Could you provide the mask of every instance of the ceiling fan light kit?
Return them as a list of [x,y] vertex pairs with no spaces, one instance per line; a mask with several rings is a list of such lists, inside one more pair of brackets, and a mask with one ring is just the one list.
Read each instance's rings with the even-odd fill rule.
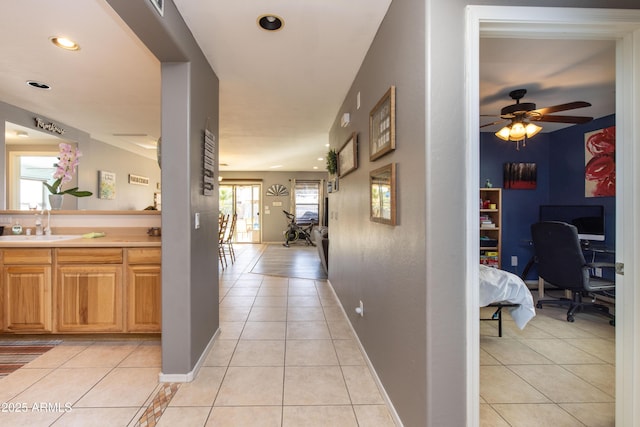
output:
[[520,99],[522,99],[526,93],[526,89],[517,89],[510,92],[509,95],[517,103],[502,108],[500,116],[501,120],[480,126],[480,128],[494,125],[506,120],[512,121],[494,134],[503,141],[511,141],[516,142],[516,148],[519,149],[520,141],[524,141],[522,146],[526,146],[526,140],[538,134],[543,128],[531,122],[533,121],[580,124],[593,120],[593,117],[571,116],[558,116],[548,115],[551,113],[578,108],[582,108],[591,106],[591,104],[583,101],[579,101],[538,109],[534,103],[520,103]]

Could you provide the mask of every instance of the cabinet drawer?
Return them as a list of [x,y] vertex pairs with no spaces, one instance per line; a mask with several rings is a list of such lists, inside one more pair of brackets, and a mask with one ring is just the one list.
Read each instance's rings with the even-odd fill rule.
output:
[[120,264],[123,260],[123,248],[59,248],[55,250],[58,264],[84,263],[89,264]]
[[31,248],[29,249],[7,249],[3,251],[3,261],[5,265],[21,265],[52,264],[51,249],[37,248]]
[[128,248],[127,251],[127,260],[128,264],[161,264],[161,248]]

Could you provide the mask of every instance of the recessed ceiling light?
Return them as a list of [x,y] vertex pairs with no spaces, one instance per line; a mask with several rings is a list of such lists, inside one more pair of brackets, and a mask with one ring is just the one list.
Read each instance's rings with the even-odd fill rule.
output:
[[15,132],[16,136],[19,137],[24,138],[28,138],[29,136],[28,132],[21,130],[19,130]]
[[30,80],[30,81],[25,82],[30,86],[39,89],[48,90],[52,88],[47,84],[40,82]]
[[320,157],[316,160],[321,161],[325,160],[324,159],[323,157]]
[[76,51],[80,48],[78,44],[69,38],[57,36],[52,36],[54,37],[50,37],[50,41],[56,46],[63,49],[72,51]]
[[283,19],[273,14],[266,14],[260,16],[257,21],[259,26],[263,29],[269,31],[275,31],[279,30],[283,27],[284,23]]
[[269,167],[271,168],[269,169],[274,169],[281,168],[284,166],[282,165],[274,165]]
[[313,169],[316,170],[318,169],[318,166],[314,166]]

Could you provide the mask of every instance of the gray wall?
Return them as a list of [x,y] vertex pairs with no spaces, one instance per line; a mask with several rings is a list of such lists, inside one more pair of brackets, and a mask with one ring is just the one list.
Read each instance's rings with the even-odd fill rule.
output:
[[[330,220],[331,234],[329,277],[405,426],[466,426],[466,341],[476,337],[466,337],[464,316],[466,247],[465,211],[476,207],[466,207],[464,171],[466,159],[465,128],[461,123],[466,84],[464,76],[465,28],[465,7],[470,4],[620,8],[639,9],[638,0],[478,0],[394,0],[331,130],[330,143],[337,149],[346,138],[347,133],[356,130],[360,133],[360,168],[341,181],[340,191],[330,195],[330,210],[338,214],[338,220]],[[392,161],[398,163],[399,226],[393,227],[370,223],[368,219],[368,195],[366,187],[368,170]],[[397,150],[370,164],[367,152],[369,110],[391,84],[397,85]],[[353,120],[349,128],[341,130],[338,118],[345,112],[351,112]],[[351,313],[360,298],[365,304],[365,316],[361,319]],[[355,111],[355,95],[360,90],[362,98],[362,110]]]
[[[246,172],[226,171],[221,173],[224,178],[222,184],[228,183],[249,182],[260,183],[262,186],[262,202],[260,210],[260,214],[262,222],[262,241],[266,243],[271,242],[279,242],[283,241],[283,233],[287,226],[287,220],[281,210],[291,211],[291,196],[266,196],[266,192],[269,187],[274,184],[280,184],[286,186],[291,194],[291,179],[304,180],[327,180],[327,172]],[[273,206],[274,202],[281,202],[283,206]],[[270,213],[266,213],[265,207],[268,204]]]
[[[164,16],[160,17],[149,1],[106,0],[142,41],[161,62],[162,82],[162,208],[163,244],[162,265],[163,287],[163,327],[162,372],[166,375],[189,375],[219,327],[218,310],[217,229],[218,197],[203,195],[201,184],[203,140],[205,126],[218,138],[218,113],[219,82],[172,2],[164,1]],[[200,229],[195,228],[195,214],[200,216]]]

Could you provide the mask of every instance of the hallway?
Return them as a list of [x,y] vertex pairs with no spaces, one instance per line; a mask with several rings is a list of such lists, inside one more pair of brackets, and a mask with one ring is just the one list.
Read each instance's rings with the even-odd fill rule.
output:
[[[236,245],[237,260],[220,273],[220,334],[194,382],[181,384],[158,384],[160,369],[160,345],[157,339],[131,340],[89,340],[85,337],[69,339],[0,381],[0,400],[14,409],[0,412],[0,425],[43,426],[111,426],[118,427],[177,426],[184,427],[221,426],[369,426],[376,427],[395,426],[342,310],[326,280],[270,276],[251,273],[267,245]],[[33,411],[34,405],[47,403],[47,410]]]

